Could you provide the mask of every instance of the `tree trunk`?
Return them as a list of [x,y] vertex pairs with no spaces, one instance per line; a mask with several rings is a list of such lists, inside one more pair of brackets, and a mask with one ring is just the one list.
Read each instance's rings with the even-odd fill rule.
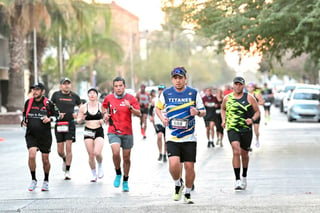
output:
[[9,71],[9,82],[8,101],[7,108],[9,112],[12,112],[23,109],[24,99],[24,73],[25,47],[24,42],[25,38],[21,31],[22,31],[18,25],[12,26],[9,41],[10,66]]

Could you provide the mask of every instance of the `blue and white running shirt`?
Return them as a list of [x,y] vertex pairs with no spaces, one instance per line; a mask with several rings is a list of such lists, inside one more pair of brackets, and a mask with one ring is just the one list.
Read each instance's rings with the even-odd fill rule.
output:
[[197,108],[199,110],[204,110],[204,106],[200,94],[194,89],[190,87],[186,86],[185,90],[181,92],[176,91],[174,87],[172,87],[165,89],[159,98],[157,105],[158,109],[164,110],[169,120],[169,124],[166,128],[166,140],[169,141],[177,142],[196,141],[196,137],[194,133],[195,129],[195,116],[191,116],[190,112],[190,108],[193,107]]

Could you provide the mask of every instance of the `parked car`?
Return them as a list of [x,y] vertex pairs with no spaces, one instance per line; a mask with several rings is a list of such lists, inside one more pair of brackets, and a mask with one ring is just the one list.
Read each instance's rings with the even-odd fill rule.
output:
[[[276,104],[275,105],[279,104],[280,110],[280,112],[284,112],[284,103],[283,103],[285,98],[289,98],[288,97],[292,91],[296,88],[297,84],[286,84],[281,91],[281,92],[276,95],[275,100]],[[286,99],[285,101],[287,101]]]
[[287,118],[289,122],[296,120],[299,121],[313,121],[320,122],[320,91],[317,89],[312,89],[308,88],[310,89],[295,89],[292,93],[288,107]]

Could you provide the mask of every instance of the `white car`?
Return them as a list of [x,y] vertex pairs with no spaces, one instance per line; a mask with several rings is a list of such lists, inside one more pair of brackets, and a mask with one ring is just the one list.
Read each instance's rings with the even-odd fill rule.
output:
[[288,121],[290,122],[295,120],[300,121],[311,121],[320,122],[320,91],[317,89],[295,89],[292,93],[288,107],[287,116]]

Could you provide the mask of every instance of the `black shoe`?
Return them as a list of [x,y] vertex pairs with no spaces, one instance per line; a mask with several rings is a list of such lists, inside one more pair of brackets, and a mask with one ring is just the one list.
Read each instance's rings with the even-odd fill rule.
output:
[[209,140],[207,146],[209,149],[210,147],[211,142]]
[[158,161],[161,161],[162,159],[162,154],[159,154]]
[[213,141],[211,142],[210,142],[213,149],[215,146]]
[[163,156],[163,162],[167,162],[167,158],[165,154]]

